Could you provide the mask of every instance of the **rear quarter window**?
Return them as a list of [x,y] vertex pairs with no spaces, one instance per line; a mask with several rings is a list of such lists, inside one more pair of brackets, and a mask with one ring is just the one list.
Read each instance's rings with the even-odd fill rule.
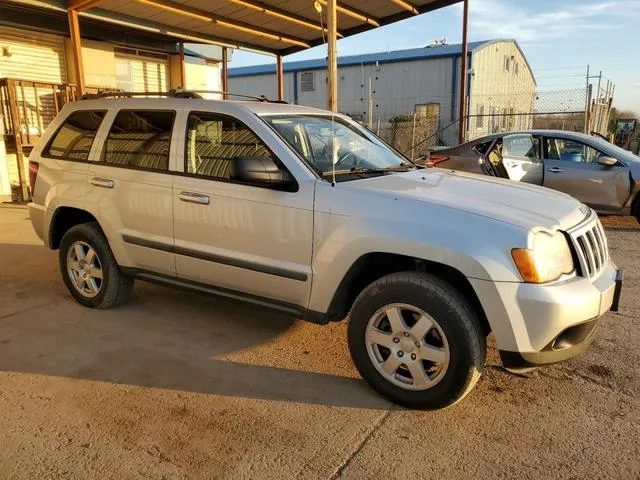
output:
[[487,142],[479,143],[473,146],[472,150],[481,155],[484,156],[487,152],[493,141],[489,141]]
[[77,111],[70,114],[59,129],[55,133],[42,154],[44,157],[73,160],[87,160],[97,132],[105,116],[106,111],[93,111]]

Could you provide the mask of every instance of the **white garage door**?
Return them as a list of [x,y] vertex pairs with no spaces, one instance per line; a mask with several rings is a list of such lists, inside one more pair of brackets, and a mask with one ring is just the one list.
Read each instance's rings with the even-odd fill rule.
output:
[[62,36],[47,34],[4,26],[0,26],[0,46],[2,50],[0,57],[0,77],[4,77],[36,81],[48,83],[65,83],[67,79],[64,40]]

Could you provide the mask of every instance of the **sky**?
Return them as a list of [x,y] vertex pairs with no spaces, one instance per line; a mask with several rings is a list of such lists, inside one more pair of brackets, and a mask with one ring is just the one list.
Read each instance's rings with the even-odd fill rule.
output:
[[[640,113],[640,0],[470,0],[468,41],[485,40],[499,38],[512,38],[518,41],[531,66],[540,90],[552,90],[585,86],[587,64],[596,76],[602,71],[603,82],[610,80],[615,84],[614,107]],[[462,42],[462,4],[457,4],[338,41],[338,55],[348,55],[420,47],[444,38],[451,44]],[[235,50],[230,67],[275,63],[274,57]],[[320,46],[285,57],[285,62],[290,61],[326,57],[326,46]]]

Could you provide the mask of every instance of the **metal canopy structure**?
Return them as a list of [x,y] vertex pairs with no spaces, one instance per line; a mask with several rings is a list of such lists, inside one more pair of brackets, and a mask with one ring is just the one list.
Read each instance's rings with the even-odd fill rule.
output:
[[[10,2],[41,8],[49,8],[68,13],[76,76],[80,91],[84,93],[84,77],[81,48],[81,20],[85,18],[92,21],[104,22],[174,38],[179,42],[190,42],[223,46],[222,86],[227,87],[226,48],[239,48],[277,56],[279,97],[283,91],[282,56],[326,43],[328,47],[328,109],[337,110],[337,87],[336,40],[457,3],[464,0],[10,0]],[[182,76],[184,80],[184,63]]]
[[[184,40],[212,43],[235,48],[245,48],[261,52],[279,55],[286,55],[324,43],[328,36],[327,14],[328,0],[317,1],[324,8],[320,14],[314,7],[314,0],[68,0],[67,8],[95,16],[157,29],[163,33]],[[337,38],[345,37],[456,3],[461,0],[338,0],[336,4],[337,24]]]

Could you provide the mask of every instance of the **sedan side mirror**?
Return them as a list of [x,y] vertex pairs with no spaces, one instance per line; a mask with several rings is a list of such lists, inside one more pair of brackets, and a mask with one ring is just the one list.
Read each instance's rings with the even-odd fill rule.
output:
[[607,156],[601,156],[598,161],[599,165],[610,167],[614,166],[619,162],[615,158]]
[[291,174],[286,170],[280,167],[274,162],[272,158],[265,156],[242,156],[235,158],[232,162],[230,176],[231,179],[241,181],[260,186],[270,187],[283,190],[292,191],[297,190],[297,186],[295,181]]

